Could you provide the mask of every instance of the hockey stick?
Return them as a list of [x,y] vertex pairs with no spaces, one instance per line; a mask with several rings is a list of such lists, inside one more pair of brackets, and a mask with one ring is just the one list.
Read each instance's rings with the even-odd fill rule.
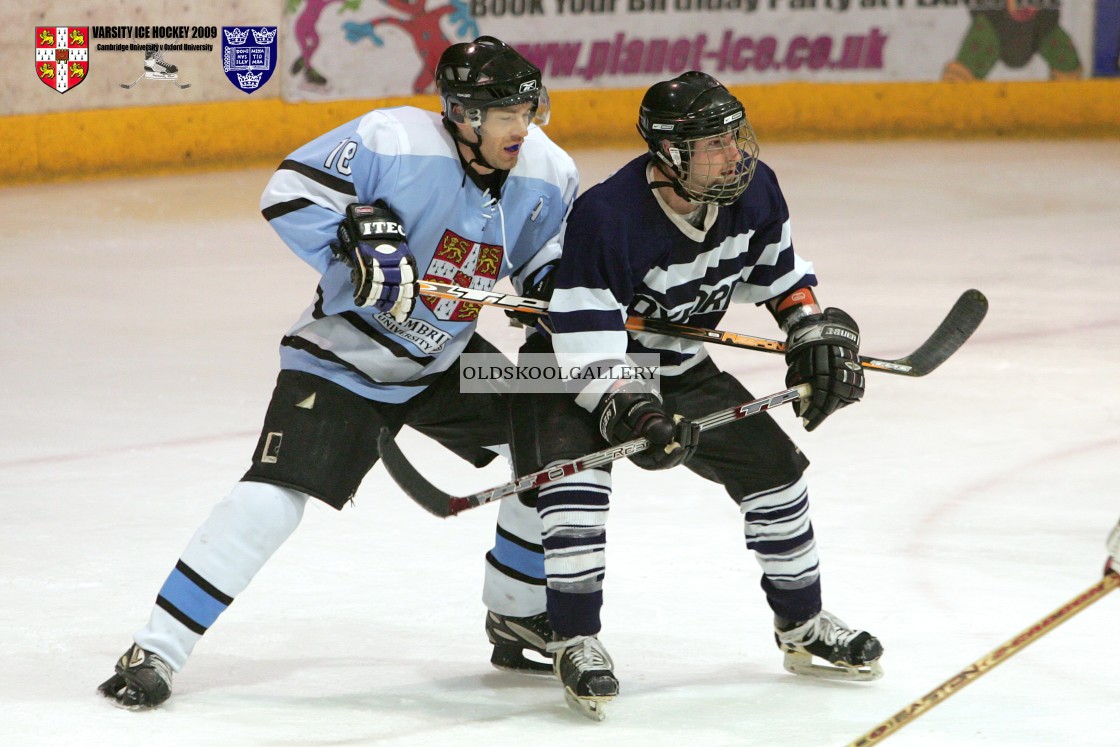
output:
[[[904,376],[919,377],[931,373],[957,351],[979,326],[988,311],[988,300],[979,290],[971,289],[962,294],[930,337],[916,351],[897,359],[887,360],[859,355],[859,363],[865,368]],[[732,332],[695,327],[660,320],[631,316],[626,321],[626,329],[779,354],[785,353],[785,344],[777,340],[755,337]],[[425,296],[464,301],[494,306],[508,310],[543,315],[547,314],[548,301],[424,280],[420,280],[420,293]]]
[[145,77],[142,73],[137,79],[130,84],[123,83],[119,84],[122,88],[129,89],[133,88],[136,85]]
[[[391,477],[416,503],[437,517],[446,518],[467,510],[517,493],[546,485],[565,477],[603,465],[643,451],[649,447],[649,441],[644,438],[636,439],[528,474],[501,485],[466,496],[453,496],[437,488],[419,473],[402,452],[388,429],[384,428],[379,433],[378,444],[381,458]],[[701,431],[712,429],[756,414],[809,395],[809,386],[804,384],[710,414],[695,420]]]
[[1102,580],[999,647],[973,663],[934,689],[848,745],[848,747],[866,747],[877,743],[945,700],[1042,636],[1120,586],[1120,574],[1109,565]]

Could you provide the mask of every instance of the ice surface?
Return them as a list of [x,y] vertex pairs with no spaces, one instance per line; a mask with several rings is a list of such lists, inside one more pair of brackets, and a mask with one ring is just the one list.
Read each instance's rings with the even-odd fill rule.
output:
[[[436,520],[405,499],[378,465],[342,514],[315,503],[297,531],[199,645],[167,705],[152,713],[122,712],[95,695],[196,526],[244,471],[274,381],[279,337],[311,298],[316,276],[281,244],[257,211],[267,170],[0,189],[0,309],[0,500],[0,741],[9,745],[558,745],[845,745],[1100,580],[1106,534],[1120,515],[1120,403],[1115,382],[1120,366],[1120,143],[1102,142],[763,144],[763,158],[776,169],[792,210],[795,246],[816,264],[822,301],[848,310],[862,326],[865,354],[896,358],[924,341],[962,290],[978,287],[991,299],[991,313],[971,342],[937,372],[922,380],[869,373],[867,398],[806,435],[787,408],[776,416],[813,460],[810,488],[828,610],[882,638],[886,678],[871,684],[812,682],[783,672],[753,558],[744,550],[739,514],[721,489],[683,470],[653,474],[622,464],[616,472],[603,635],[623,687],[604,724],[593,724],[567,709],[557,682],[496,672],[489,667],[479,590],[497,508],[484,507],[447,521]],[[889,738],[888,745],[1115,745],[1118,686],[1114,645],[1120,625],[1120,595],[1115,593]],[[508,479],[504,465],[477,471],[407,430],[401,445],[445,489],[476,490]],[[783,388],[781,357],[713,347],[714,358],[759,394]],[[778,335],[767,312],[749,306],[729,312],[721,327],[760,336]],[[636,153],[576,152],[585,189]],[[487,311],[481,327],[493,341],[512,353],[519,337],[499,312]]]

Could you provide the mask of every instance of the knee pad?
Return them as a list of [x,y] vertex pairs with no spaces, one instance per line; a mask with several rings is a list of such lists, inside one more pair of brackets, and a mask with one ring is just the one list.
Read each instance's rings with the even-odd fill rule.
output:
[[228,595],[234,596],[244,589],[255,574],[292,533],[301,521],[308,498],[305,493],[268,483],[242,481],[218,504],[192,538],[181,557],[184,563]]

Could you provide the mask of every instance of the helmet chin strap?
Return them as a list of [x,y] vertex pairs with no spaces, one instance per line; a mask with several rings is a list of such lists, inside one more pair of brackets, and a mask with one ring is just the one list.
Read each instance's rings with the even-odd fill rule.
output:
[[670,181],[652,181],[648,182],[649,187],[654,190],[664,187],[671,187],[676,195],[691,203],[694,202],[694,196],[691,196],[684,191],[681,185],[679,178],[674,178],[667,174],[661,164],[655,162],[654,166],[658,173],[670,177]]
[[[477,144],[465,139],[456,125],[445,117],[442,122],[455,142],[467,146],[473,155],[469,162],[464,156],[461,150],[455,149],[464,168],[465,174],[482,190],[490,189],[492,193],[499,193],[508,175],[508,170],[499,169],[488,162],[481,152],[482,133],[479,128],[473,128],[478,138]],[[475,163],[492,171],[492,174],[484,175],[472,168]]]

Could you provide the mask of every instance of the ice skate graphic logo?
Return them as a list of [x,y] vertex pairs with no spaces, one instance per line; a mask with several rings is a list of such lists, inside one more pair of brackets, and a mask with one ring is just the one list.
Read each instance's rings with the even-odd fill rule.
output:
[[61,94],[65,93],[85,80],[89,70],[89,27],[35,27],[36,74],[41,81]]
[[180,89],[190,88],[190,83],[179,83],[178,78],[178,67],[166,61],[161,51],[155,48],[156,44],[151,47],[145,52],[144,69],[140,76],[130,83],[120,83],[121,88],[130,89],[136,86],[141,80],[162,81],[170,82]]
[[279,28],[271,25],[260,27],[223,27],[222,52],[223,68],[226,76],[235,87],[248,94],[252,94],[269,80],[276,66],[278,46],[277,37]]
[[[462,287],[486,291],[491,290],[496,283],[504,254],[502,246],[483,244],[463,238],[449,230],[444,233],[423,280],[453,284]],[[476,303],[447,299],[423,297],[423,301],[437,318],[444,320],[469,322],[477,319],[481,306]]]

